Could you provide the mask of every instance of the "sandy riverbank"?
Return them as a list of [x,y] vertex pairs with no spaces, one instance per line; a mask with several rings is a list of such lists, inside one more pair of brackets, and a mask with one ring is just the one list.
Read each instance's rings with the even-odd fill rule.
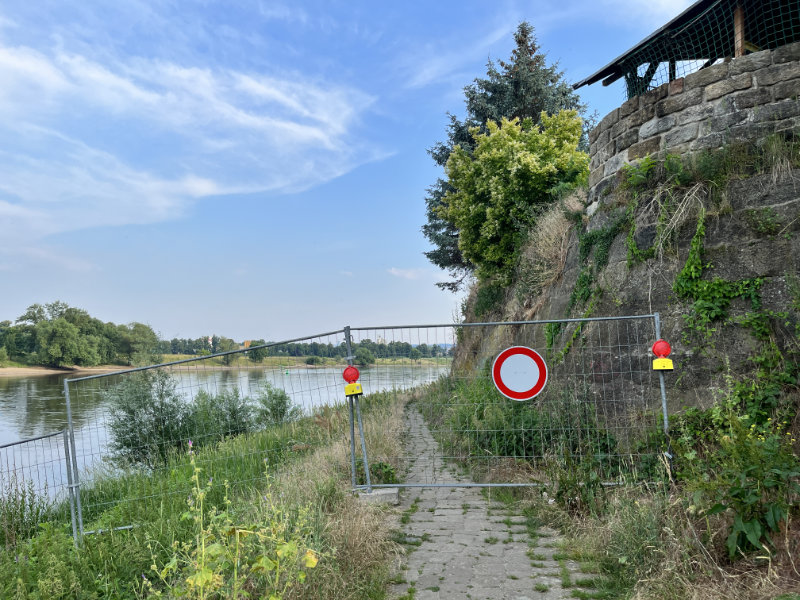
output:
[[127,369],[128,367],[117,365],[101,365],[103,366],[75,368],[74,369],[60,368],[38,367],[35,366],[27,367],[0,367],[0,377],[30,377],[65,374],[74,377],[80,377],[97,374],[107,373]]

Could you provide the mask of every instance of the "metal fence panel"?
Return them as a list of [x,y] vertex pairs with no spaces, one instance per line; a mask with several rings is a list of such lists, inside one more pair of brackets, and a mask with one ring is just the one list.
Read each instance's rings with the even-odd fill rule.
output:
[[[65,381],[68,436],[46,436],[0,449],[0,472],[4,483],[23,480],[56,504],[60,518],[68,519],[70,507],[77,512],[72,528],[81,533],[128,526],[158,518],[170,504],[185,505],[194,473],[201,482],[217,481],[211,502],[224,502],[222,479],[229,488],[248,488],[268,479],[277,466],[291,471],[294,458],[332,440],[331,410],[350,412],[350,428],[336,430],[351,446],[350,469],[353,487],[396,485],[398,476],[403,485],[465,485],[463,478],[449,475],[464,466],[470,475],[469,485],[541,485],[565,476],[615,482],[653,477],[665,448],[666,417],[658,378],[651,369],[650,347],[658,335],[658,315],[625,318],[353,328],[216,355]],[[388,391],[408,399],[408,423],[426,430],[438,453],[426,468],[409,468],[419,459],[411,445],[401,456],[385,456],[363,444],[358,397],[352,397],[347,411],[342,369],[357,364],[364,395]],[[535,399],[519,403],[500,394],[491,382],[491,365],[498,353],[510,345],[527,345],[546,359],[550,379]],[[70,484],[79,492],[69,501]],[[314,418],[295,419],[300,413]]]
[[[647,315],[642,317],[508,323],[492,323],[382,329],[353,329],[358,340],[390,339],[409,356],[425,339],[448,349],[458,344],[458,352],[450,376],[429,387],[424,394],[416,394],[409,408],[411,421],[417,411],[438,445],[439,455],[428,461],[429,469],[409,469],[418,460],[412,446],[403,457],[369,456],[369,463],[390,463],[400,472],[415,473],[404,485],[465,485],[463,478],[451,476],[452,468],[440,470],[435,465],[468,466],[470,485],[548,485],[564,477],[610,483],[653,478],[662,472],[662,455],[666,448],[664,404],[658,375],[652,372],[650,347],[657,338],[657,315]],[[544,357],[550,373],[544,391],[530,401],[509,400],[496,389],[491,376],[492,364],[500,351],[515,344],[530,347]]]
[[1,547],[14,547],[17,542],[34,534],[42,522],[68,520],[70,511],[69,493],[70,489],[65,430],[0,446],[0,535]]

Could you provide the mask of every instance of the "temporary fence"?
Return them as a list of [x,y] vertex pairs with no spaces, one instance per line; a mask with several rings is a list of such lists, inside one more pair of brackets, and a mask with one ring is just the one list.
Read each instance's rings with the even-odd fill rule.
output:
[[0,533],[3,542],[0,547],[12,547],[21,539],[29,537],[38,529],[40,523],[47,521],[59,521],[70,518],[62,509],[73,506],[68,496],[73,492],[69,463],[68,430],[63,430],[6,444],[0,445]]
[[[365,459],[373,465],[387,463],[398,472],[414,474],[401,483],[372,481],[358,487],[479,486],[483,487],[548,485],[566,477],[609,485],[633,481],[646,481],[663,475],[670,456],[667,439],[668,423],[664,371],[654,371],[651,348],[660,335],[659,317],[655,314],[643,316],[428,326],[426,336],[451,340],[459,348],[449,377],[431,386],[410,405],[410,422],[418,411],[424,418],[425,427],[437,442],[433,455],[425,457],[427,468],[418,468],[419,455],[412,448],[402,457],[373,455],[367,447]],[[510,379],[520,370],[535,397],[507,389],[502,380],[505,367]],[[352,329],[355,340],[387,335],[386,330]],[[401,327],[390,331],[400,339],[419,329]],[[470,479],[453,476],[453,466],[466,468]],[[521,357],[516,363],[497,364],[507,356]],[[527,357],[535,355],[541,358],[539,366]],[[537,371],[541,381],[540,391],[535,390]],[[526,363],[532,366],[532,373],[526,373]]]
[[[185,503],[192,493],[193,479],[216,483],[212,502],[223,503],[223,493],[259,486],[278,470],[302,478],[296,458],[338,437],[350,446],[349,470],[353,489],[400,485],[465,485],[432,470],[411,477],[415,454],[411,446],[399,456],[384,455],[366,442],[361,417],[362,398],[383,391],[406,394],[409,420],[421,414],[436,443],[439,460],[470,469],[473,485],[539,485],[547,482],[559,468],[612,483],[650,476],[663,454],[667,421],[663,376],[652,371],[650,347],[659,335],[658,315],[641,316],[594,319],[345,328],[327,333],[64,382],[68,431],[51,437],[62,445],[47,460],[60,462],[59,481],[43,479],[51,497],[58,496],[71,510],[76,543],[82,535],[149,522]],[[531,400],[513,400],[499,393],[492,376],[497,354],[510,346],[522,346],[542,357],[548,377],[539,394]],[[332,430],[329,417],[332,412],[344,412],[350,426]],[[356,363],[361,376],[346,387],[342,371]]]

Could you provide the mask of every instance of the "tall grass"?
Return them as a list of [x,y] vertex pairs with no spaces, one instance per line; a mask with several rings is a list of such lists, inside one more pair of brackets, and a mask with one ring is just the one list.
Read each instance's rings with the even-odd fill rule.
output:
[[[339,405],[297,421],[230,438],[196,449],[171,453],[163,469],[109,472],[81,490],[87,530],[107,529],[105,533],[86,536],[79,550],[74,550],[67,526],[46,526],[28,540],[19,542],[14,553],[0,553],[0,597],[33,599],[179,597],[226,598],[245,590],[253,597],[366,599],[383,597],[393,545],[388,536],[383,510],[360,503],[349,494],[349,434],[347,411]],[[362,399],[365,433],[377,459],[398,456],[403,398],[387,394]],[[301,562],[288,587],[286,578],[271,582],[270,574],[258,566],[268,566],[286,542],[284,557],[291,555]],[[267,544],[233,543],[225,532],[248,531],[273,539]],[[286,538],[277,538],[276,523],[294,523],[302,512],[304,526],[284,528]],[[188,577],[201,583],[209,573],[219,587],[186,587]],[[311,550],[318,562],[314,567],[304,550],[293,555],[292,545]],[[203,497],[202,527],[197,521],[198,493]],[[134,524],[131,530],[115,531],[107,528],[122,524]],[[228,552],[240,549],[238,563]]]
[[39,528],[39,524],[46,522],[54,516],[53,505],[46,492],[38,494],[31,481],[24,482],[19,480],[16,474],[12,473],[8,480],[2,483],[0,487],[0,533],[2,533],[3,546],[8,549],[12,549],[19,543],[33,536]]

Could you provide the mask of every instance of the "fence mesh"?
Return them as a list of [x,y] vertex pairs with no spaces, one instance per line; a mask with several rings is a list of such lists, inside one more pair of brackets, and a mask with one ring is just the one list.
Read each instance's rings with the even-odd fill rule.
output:
[[625,99],[639,95],[664,83],[684,76],[709,66],[719,61],[757,51],[776,48],[800,40],[800,4],[795,0],[718,0],[708,4],[707,8],[679,28],[661,32],[642,47],[626,56],[620,63],[621,71],[625,81]]
[[[0,474],[5,485],[22,480],[69,519],[65,442],[69,441],[73,476],[79,491],[75,501],[77,530],[87,532],[148,522],[167,514],[182,514],[195,486],[209,487],[207,502],[221,506],[227,494],[249,493],[276,475],[302,477],[297,459],[333,441],[356,450],[350,459],[341,453],[341,473],[352,473],[355,486],[365,485],[368,473],[373,484],[450,485],[460,483],[452,474],[462,468],[476,484],[544,484],[565,476],[617,482],[654,477],[664,448],[662,401],[658,379],[651,370],[649,349],[658,331],[653,315],[644,317],[571,321],[358,328],[128,371],[65,381],[73,437],[55,434],[0,449]],[[375,443],[362,448],[349,417],[342,372],[350,360],[360,367],[365,406],[371,410],[394,394],[407,401],[405,429],[394,433],[411,441],[422,429],[428,444],[424,451],[410,443],[398,454],[396,445]],[[549,371],[547,386],[531,401],[514,401],[498,393],[490,373],[495,356],[510,345],[524,345],[541,353]]]
[[67,451],[65,444],[66,436],[64,430],[40,436],[0,446],[0,539],[3,547],[14,547],[18,541],[29,537],[37,531],[39,523],[69,519],[68,499],[69,485],[66,463]]
[[[544,485],[564,476],[610,482],[650,479],[663,474],[662,454],[666,447],[659,376],[652,372],[650,347],[656,337],[653,317],[631,319],[552,323],[503,324],[399,330],[390,333],[398,348],[405,342],[416,348],[423,336],[446,349],[458,344],[458,353],[450,376],[414,393],[406,426],[410,430],[424,426],[423,438],[429,433],[438,444],[427,449],[426,468],[419,469],[419,451],[412,443],[400,458],[369,454],[372,467],[388,462],[397,472],[412,474],[405,483],[416,485],[446,485],[463,483],[463,478],[453,478],[453,465],[467,468],[472,483],[489,484],[531,483]],[[509,346],[522,344],[535,350],[545,359],[549,370],[548,382],[541,393],[530,401],[514,401],[498,392],[492,378],[492,363],[500,351]],[[388,335],[378,330],[359,330],[360,339],[379,339]],[[379,468],[375,483],[381,484]],[[423,426],[415,416],[421,413]]]
[[[330,442],[332,434],[349,438],[347,427],[334,427],[334,411],[347,411],[342,372],[348,361],[348,349],[361,365],[364,394],[373,394],[382,390],[399,390],[430,382],[448,370],[447,349],[437,345],[426,348],[424,337],[412,344],[379,335],[357,341],[347,348],[344,331],[242,350],[176,364],[155,366],[131,372],[68,381],[72,410],[83,529],[92,531],[150,520],[172,503],[185,503],[192,488],[191,476],[196,468],[202,482],[216,481],[209,502],[221,503],[225,480],[231,494],[270,478],[277,469],[292,471],[292,460]],[[347,472],[352,467],[345,461],[340,467]]]

